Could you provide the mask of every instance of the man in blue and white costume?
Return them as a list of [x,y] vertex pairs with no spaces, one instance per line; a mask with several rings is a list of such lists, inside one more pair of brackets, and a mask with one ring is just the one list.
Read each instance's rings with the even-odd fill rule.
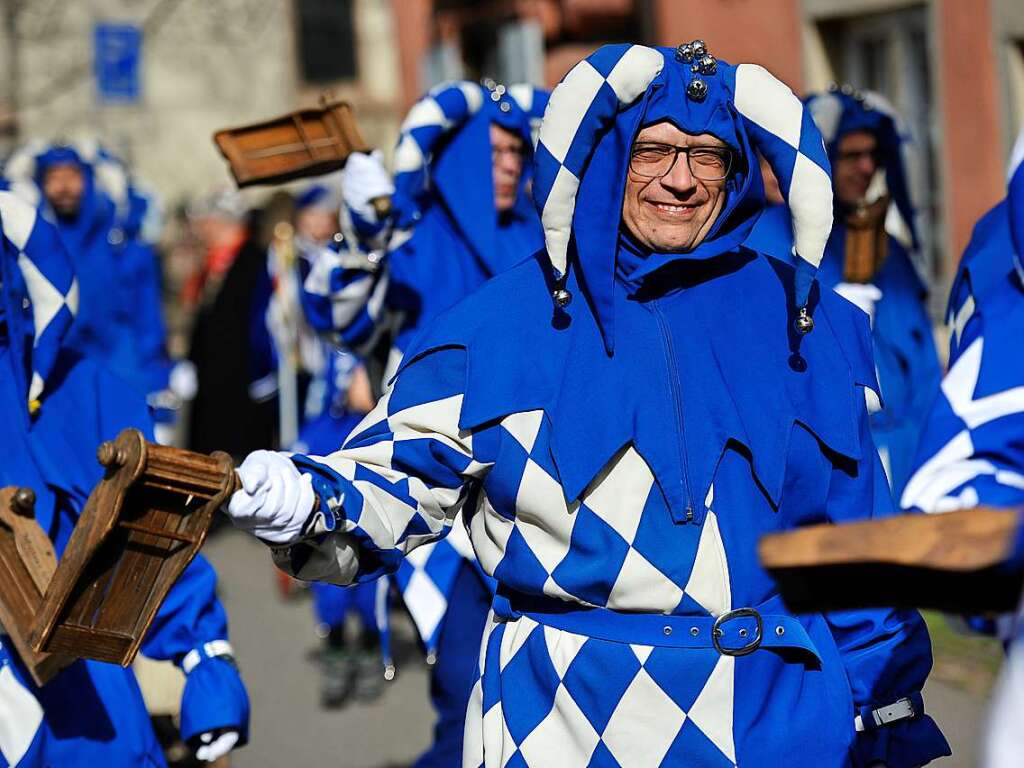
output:
[[[1024,362],[1018,354],[1024,326],[1024,278],[1020,255],[1024,250],[1024,134],[1018,140],[1011,159],[1007,197],[980,219],[960,262],[947,307],[947,323],[950,331],[949,368],[939,387],[933,389],[933,400],[917,451],[916,468],[901,497],[902,507],[932,513],[948,512],[984,504],[999,507],[1024,505]],[[974,629],[1009,639],[1013,634],[1013,617],[1005,616],[997,620],[973,616],[969,622]]]
[[1024,360],[1019,351],[1024,332],[1024,175],[1024,133],[1017,141],[1011,161],[1007,197],[980,219],[962,259],[951,292],[947,313],[950,335],[949,369],[936,393],[923,433],[916,461],[917,468],[902,495],[901,506],[929,512],[942,512],[981,505],[1012,506],[1024,503]]
[[[1024,359],[1021,355],[1021,341],[1024,337],[1024,131],[1017,139],[1009,164],[1007,197],[980,219],[961,260],[948,304],[947,321],[951,330],[949,367],[929,413],[916,460],[917,468],[904,489],[901,506],[935,514],[982,505],[1005,507],[1024,506]],[[1009,644],[1009,657],[995,694],[983,764],[988,768],[1007,768],[1018,765],[1024,749],[1024,625],[1020,611],[1017,617],[1003,617],[994,625],[976,618],[971,625],[1000,634]],[[1024,568],[1024,539],[1019,539],[1015,556],[1008,558],[1007,567]]]
[[70,254],[80,283],[81,311],[66,343],[87,356],[97,359],[145,395],[167,389],[171,368],[166,346],[166,330],[162,314],[160,265],[153,245],[140,240],[141,221],[135,222],[129,177],[123,163],[93,141],[80,141],[63,144],[33,141],[15,151],[3,168],[14,192],[36,206],[56,226]]
[[[343,345],[363,353],[371,370],[384,371],[375,386],[382,391],[414,337],[430,322],[489,279],[522,261],[542,246],[541,226],[526,191],[535,128],[547,102],[547,93],[527,85],[502,86],[487,80],[484,84],[461,82],[437,87],[415,104],[404,122],[395,156],[394,188],[374,170],[373,157],[353,154],[342,172],[342,227],[346,241],[316,261],[305,283],[304,304],[311,323],[338,336]],[[491,600],[491,586],[474,562],[467,538],[460,532],[446,540],[421,548],[399,566],[396,581],[433,664],[430,695],[438,715],[433,746],[416,762],[416,768],[459,765],[462,745],[461,731],[468,699],[476,674],[475,658]],[[396,228],[385,260],[379,260],[379,252],[358,253],[351,246],[356,236],[370,244],[382,226],[371,204],[375,198],[392,193],[393,218],[386,226]],[[377,366],[370,349],[389,348],[387,363]]]
[[[31,488],[36,494],[35,516],[61,555],[88,495],[103,473],[95,458],[96,446],[130,425],[151,432],[145,401],[122,381],[65,344],[79,304],[78,283],[56,229],[12,193],[0,192],[0,361],[0,410],[5,431],[0,446],[0,486],[16,485]],[[0,642],[0,766],[36,767],[159,766],[165,765],[132,671],[114,665],[90,661],[77,661],[40,689],[31,682],[7,637]],[[203,760],[214,760],[247,741],[249,708],[246,692],[232,659],[224,610],[215,594],[216,576],[209,564],[199,555],[173,587],[142,646],[145,656],[176,662],[187,675],[181,706],[181,731]]]
[[[891,107],[877,94],[856,92],[846,87],[810,96],[805,103],[824,137],[832,170],[836,218],[817,277],[821,285],[834,290],[864,310],[871,317],[876,368],[884,407],[876,399],[869,402],[871,433],[882,457],[894,496],[897,500],[910,474],[922,424],[941,374],[927,309],[927,290],[911,258],[919,247],[915,215],[908,188],[903,154],[905,141]],[[784,206],[770,208],[756,226],[749,245],[775,256],[788,257],[792,238],[789,215]],[[853,233],[861,247],[854,246]]]
[[[890,497],[868,427],[864,388],[876,386],[867,320],[856,308],[812,283],[831,225],[831,188],[825,151],[813,120],[790,90],[760,66],[718,63],[699,41],[675,49],[607,45],[574,67],[553,93],[540,132],[534,192],[545,230],[545,248],[439,318],[409,350],[388,394],[341,450],[324,458],[253,453],[240,468],[243,487],[228,504],[233,522],[274,545],[275,561],[303,577],[345,583],[396,568],[404,554],[447,533],[461,510],[479,563],[499,584],[478,662],[480,676],[466,717],[464,765],[735,766],[921,765],[949,750],[923,706],[920,693],[931,662],[927,631],[917,613],[880,610],[791,616],[757,562],[755,544],[764,533],[807,523],[859,519],[889,512]],[[755,147],[770,161],[793,213],[799,261],[795,269],[741,246],[764,205]]]
[[[318,297],[323,310],[311,314],[322,330],[335,331],[349,348],[362,348],[381,331],[392,332],[389,377],[418,331],[491,277],[513,266],[542,245],[542,236],[537,214],[524,191],[529,180],[528,166],[532,153],[532,124],[543,111],[548,94],[532,87],[461,82],[437,87],[414,105],[404,122],[395,155],[394,193],[392,199],[394,230],[384,268],[355,270],[340,261],[323,260],[306,286],[312,304]],[[369,172],[346,167],[342,176],[357,175],[372,182],[344,194],[357,234],[365,235],[380,227],[370,201],[382,193]],[[366,156],[352,156],[349,163],[361,169],[369,164]]]

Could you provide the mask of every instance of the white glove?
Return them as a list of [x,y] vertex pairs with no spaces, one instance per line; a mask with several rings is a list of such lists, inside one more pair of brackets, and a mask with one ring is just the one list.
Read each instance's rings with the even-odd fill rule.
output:
[[195,397],[198,387],[198,379],[196,366],[190,360],[180,360],[173,365],[169,377],[169,388],[181,401],[190,401]]
[[874,320],[876,303],[882,298],[882,292],[874,284],[866,284],[841,282],[834,286],[835,292],[856,306],[867,314],[872,325]]
[[239,739],[239,733],[234,730],[229,730],[214,738],[214,734],[205,733],[200,737],[202,744],[196,751],[196,759],[205,762],[215,762],[232,750]]
[[313,510],[315,498],[311,476],[300,473],[285,453],[259,450],[250,454],[236,470],[243,487],[235,492],[229,501],[225,511],[235,526],[273,544],[288,544],[299,538]]
[[349,155],[341,172],[341,188],[344,202],[349,209],[368,222],[377,223],[377,215],[370,201],[376,198],[394,194],[394,186],[390,175],[384,167],[380,150],[374,150],[370,153],[353,153]]

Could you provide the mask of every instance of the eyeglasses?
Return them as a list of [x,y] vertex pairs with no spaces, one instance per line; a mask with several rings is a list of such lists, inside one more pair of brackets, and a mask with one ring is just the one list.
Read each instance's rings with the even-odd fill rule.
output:
[[525,148],[521,146],[517,147],[492,147],[492,162],[496,162],[507,157],[518,163],[522,163],[525,158]]
[[879,148],[871,148],[860,150],[851,150],[837,153],[837,162],[850,163],[858,163],[863,160],[869,160],[877,166],[881,163]]
[[684,147],[655,143],[635,144],[631,151],[629,168],[632,172],[645,178],[662,178],[671,172],[680,154],[685,154],[690,172],[693,177],[703,181],[718,181],[728,177],[732,166],[733,153],[726,148],[714,147]]

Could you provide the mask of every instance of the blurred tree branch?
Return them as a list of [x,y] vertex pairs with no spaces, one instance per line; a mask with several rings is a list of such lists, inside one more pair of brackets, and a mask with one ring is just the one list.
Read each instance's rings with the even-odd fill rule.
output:
[[[86,53],[77,57],[73,57],[71,63],[59,70],[45,84],[29,95],[23,98],[18,105],[19,109],[35,107],[46,103],[61,92],[91,76],[93,52],[90,46]],[[155,35],[184,0],[157,0],[140,25],[144,39]],[[28,8],[28,0],[8,0],[14,7],[16,31],[20,38],[20,32],[17,28],[19,11]],[[54,0],[51,4],[51,9],[56,9],[50,15],[50,24],[55,14],[66,12],[59,0]],[[52,26],[44,23],[44,28],[49,28],[48,35],[52,36],[55,32]]]
[[[287,6],[287,0],[265,0],[259,3],[248,0],[230,0],[211,3],[204,0],[192,0],[188,14],[177,14],[180,21],[176,28],[167,23],[186,0],[156,0],[140,24],[144,41],[153,41],[159,36],[181,54],[181,48],[189,47],[188,59],[195,66],[198,59],[206,59],[205,54],[210,45],[235,47],[255,44],[266,32],[277,16],[274,12]],[[18,40],[41,42],[57,38],[61,18],[68,12],[64,0],[1,0],[12,16]],[[58,70],[42,84],[20,99],[18,109],[29,109],[40,106],[92,76],[93,51],[89,45],[84,51],[70,57],[70,63]],[[206,70],[209,76],[216,77],[218,63],[211,60]]]

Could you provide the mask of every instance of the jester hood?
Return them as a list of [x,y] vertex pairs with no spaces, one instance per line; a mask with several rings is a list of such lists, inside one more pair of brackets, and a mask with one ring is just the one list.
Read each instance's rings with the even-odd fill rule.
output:
[[884,176],[885,185],[901,221],[899,229],[909,234],[907,247],[916,251],[920,246],[915,213],[908,185],[905,152],[908,142],[897,115],[889,103],[877,93],[855,91],[846,86],[810,96],[806,103],[825,141],[830,162],[835,162],[839,149],[840,140],[851,133],[862,132],[870,133],[876,140],[879,166]]
[[804,307],[832,224],[832,196],[828,162],[821,137],[810,115],[787,87],[758,65],[731,65],[711,57],[701,41],[674,49],[624,45],[605,46],[576,66],[553,94],[542,128],[537,152],[534,196],[541,213],[551,265],[562,276],[573,262],[580,268],[587,295],[599,318],[606,344],[611,352],[613,315],[611,306],[623,195],[631,145],[640,128],[665,120],[689,134],[711,133],[729,146],[738,157],[726,185],[727,203],[705,240],[689,253],[656,256],[646,267],[650,272],[670,261],[708,259],[737,247],[745,238],[765,204],[753,149],[759,150],[770,162],[792,211],[797,256],[796,303]]
[[[528,236],[512,230],[535,230],[536,215],[525,191],[528,182],[534,130],[547,103],[547,93],[528,85],[514,85],[510,88],[488,81],[484,85],[464,81],[438,86],[414,105],[403,123],[395,157],[394,201],[400,230],[418,227],[431,206],[441,207],[461,238],[491,276],[504,266],[496,255],[503,247],[502,238],[526,241]],[[500,221],[494,206],[492,159],[490,127],[493,123],[523,138],[526,155],[517,206]]]

